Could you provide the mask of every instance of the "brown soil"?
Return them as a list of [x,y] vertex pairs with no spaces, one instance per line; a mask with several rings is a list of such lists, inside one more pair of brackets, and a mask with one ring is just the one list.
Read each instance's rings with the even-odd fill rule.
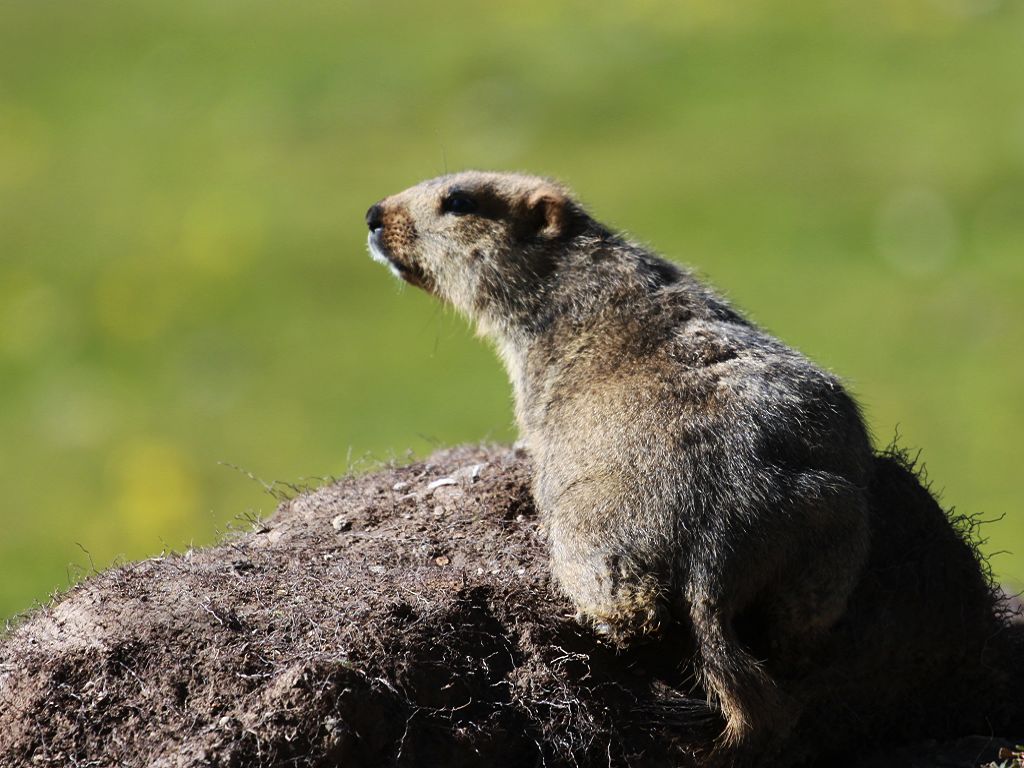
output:
[[[425,462],[339,482],[285,501],[272,518],[214,548],[157,558],[106,571],[75,587],[50,606],[28,616],[0,642],[0,766],[20,766],[648,766],[692,766],[721,724],[700,703],[686,636],[677,629],[656,643],[620,654],[574,623],[569,604],[554,592],[548,580],[542,528],[529,498],[527,461],[506,448],[462,448],[438,453]],[[918,746],[864,758],[863,765],[978,765],[1011,741],[980,737],[944,745]]]

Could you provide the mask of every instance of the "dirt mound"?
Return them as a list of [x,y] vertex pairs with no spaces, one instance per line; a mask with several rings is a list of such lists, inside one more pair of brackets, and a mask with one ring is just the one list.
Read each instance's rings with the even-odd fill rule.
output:
[[[504,448],[463,448],[439,453],[425,462],[340,482],[290,499],[255,530],[208,549],[153,559],[103,572],[27,618],[0,644],[0,766],[426,766],[693,765],[692,744],[704,743],[721,726],[698,701],[705,696],[694,681],[687,638],[677,631],[655,644],[619,654],[573,622],[570,607],[548,583],[542,526],[530,501],[527,460]],[[870,759],[872,765],[973,765],[1009,742],[982,738],[943,749],[916,749]]]

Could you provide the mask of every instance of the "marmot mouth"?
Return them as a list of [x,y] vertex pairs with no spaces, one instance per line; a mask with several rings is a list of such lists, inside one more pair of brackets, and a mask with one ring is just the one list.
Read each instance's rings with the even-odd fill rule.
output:
[[429,292],[430,288],[430,282],[423,270],[416,265],[404,263],[391,254],[380,241],[379,230],[368,235],[368,249],[372,259],[388,267],[395,276],[406,282]]

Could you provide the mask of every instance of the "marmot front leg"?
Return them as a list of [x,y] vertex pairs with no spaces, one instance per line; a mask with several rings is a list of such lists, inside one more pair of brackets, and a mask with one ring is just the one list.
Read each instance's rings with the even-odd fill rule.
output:
[[576,606],[578,620],[591,625],[598,633],[608,637],[619,646],[638,638],[658,633],[667,618],[666,585],[654,572],[642,568],[623,551],[618,551],[608,542],[593,545],[577,532],[567,531],[564,525],[553,524],[549,532],[549,544],[551,569],[557,583]]

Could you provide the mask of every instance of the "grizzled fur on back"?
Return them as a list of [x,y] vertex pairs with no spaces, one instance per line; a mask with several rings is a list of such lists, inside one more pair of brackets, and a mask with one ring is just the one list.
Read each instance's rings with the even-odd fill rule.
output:
[[879,512],[899,516],[903,510],[877,495],[879,465],[856,405],[837,379],[749,321],[689,272],[614,233],[590,217],[562,185],[523,175],[470,172],[428,181],[377,203],[367,212],[371,253],[397,274],[464,312],[495,343],[510,375],[520,433],[534,460],[533,495],[547,525],[552,573],[583,619],[622,645],[656,633],[665,622],[682,622],[693,631],[702,676],[725,725],[710,760],[735,765],[767,759],[797,729],[814,697],[800,681],[814,678],[804,667],[837,643],[864,589]]

